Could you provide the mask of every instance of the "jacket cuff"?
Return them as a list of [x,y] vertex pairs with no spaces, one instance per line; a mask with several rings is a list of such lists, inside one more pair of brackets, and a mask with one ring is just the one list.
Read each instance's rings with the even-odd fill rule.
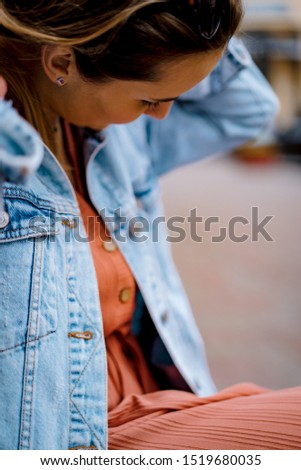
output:
[[231,80],[236,77],[239,72],[253,64],[251,56],[242,41],[236,37],[233,37],[230,41],[226,50],[223,56],[216,67],[211,74],[190,90],[181,96],[180,100],[191,101],[197,101],[209,95],[220,92],[227,84]]

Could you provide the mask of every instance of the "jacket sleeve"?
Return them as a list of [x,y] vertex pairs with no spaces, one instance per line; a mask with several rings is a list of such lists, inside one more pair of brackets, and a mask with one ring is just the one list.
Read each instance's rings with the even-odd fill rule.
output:
[[165,120],[161,122],[146,116],[146,133],[155,172],[160,175],[181,165],[189,163],[219,152],[226,152],[246,142],[256,138],[271,122],[278,109],[278,100],[270,86],[251,58],[243,43],[238,38],[233,38],[230,42],[226,52],[216,68],[208,77],[191,90],[179,98],[174,104],[169,115]]

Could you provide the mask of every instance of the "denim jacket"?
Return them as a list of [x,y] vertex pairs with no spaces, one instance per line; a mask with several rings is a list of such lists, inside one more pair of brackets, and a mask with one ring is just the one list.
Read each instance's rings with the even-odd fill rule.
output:
[[[98,289],[93,262],[73,189],[63,169],[52,153],[40,143],[33,131],[8,104],[0,100],[0,168],[6,179],[3,188],[6,218],[0,229],[0,421],[0,449],[38,449],[107,448],[107,379],[106,356]],[[256,136],[269,123],[277,108],[277,99],[239,40],[233,39],[220,63],[210,76],[175,102],[167,119],[159,122],[145,115],[129,125],[112,125],[103,132],[85,136],[84,149],[88,192],[94,206],[104,219],[112,237],[131,268],[139,289],[132,331],[140,338],[146,325],[145,315],[151,319],[154,333],[147,359],[152,366],[174,364],[192,391],[202,397],[216,392],[208,369],[203,342],[192,315],[190,307],[172,259],[163,223],[156,223],[163,214],[158,177],[174,168],[220,151],[227,151]],[[7,153],[18,155],[18,143],[23,149],[24,156],[35,154],[32,163],[29,157],[25,165],[30,175],[26,181],[17,175],[20,164],[12,168],[1,163]],[[137,231],[138,221],[144,222],[144,233]],[[34,171],[37,165],[39,151],[42,158],[40,166]]]

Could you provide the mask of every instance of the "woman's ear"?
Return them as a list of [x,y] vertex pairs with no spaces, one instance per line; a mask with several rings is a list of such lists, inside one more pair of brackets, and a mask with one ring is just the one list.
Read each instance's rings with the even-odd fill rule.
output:
[[65,84],[68,82],[68,78],[70,78],[72,71],[72,66],[74,62],[74,55],[72,49],[69,47],[57,45],[46,45],[42,47],[41,56],[42,65],[45,73],[50,80],[54,83],[58,83],[58,80],[63,80]]

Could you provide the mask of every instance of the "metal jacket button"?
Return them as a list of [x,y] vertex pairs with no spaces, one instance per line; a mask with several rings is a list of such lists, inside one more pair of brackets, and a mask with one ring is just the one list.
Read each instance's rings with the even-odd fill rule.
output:
[[63,219],[62,222],[62,224],[70,228],[76,228],[77,226],[78,225],[76,220],[74,219]]
[[129,288],[125,288],[121,290],[119,296],[119,300],[123,303],[125,303],[129,301],[131,296],[131,289]]
[[116,244],[112,241],[114,240],[109,239],[104,241],[103,242],[103,248],[108,252],[114,252],[117,248]]
[[0,214],[0,229],[4,229],[9,223],[10,219],[8,213],[4,211],[1,211]]
[[92,446],[78,446],[69,448],[69,450],[98,450],[96,446],[90,445]]
[[68,333],[68,337],[70,337],[74,338],[87,340],[87,341],[92,339],[93,337],[93,333],[90,331],[87,331],[83,332],[70,332]]

